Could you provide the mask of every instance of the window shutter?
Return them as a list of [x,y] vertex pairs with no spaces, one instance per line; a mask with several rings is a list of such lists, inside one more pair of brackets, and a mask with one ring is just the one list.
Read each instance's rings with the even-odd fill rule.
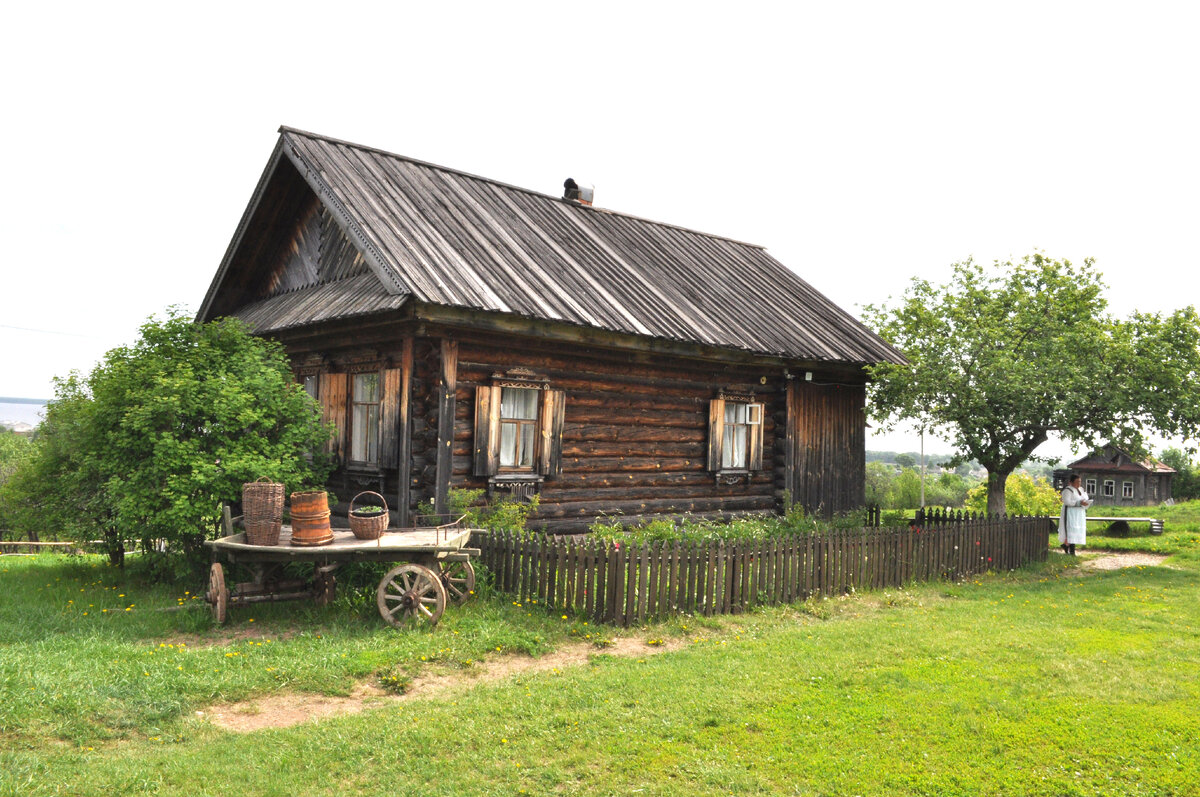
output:
[[480,386],[476,388],[475,412],[474,457],[474,476],[490,476],[496,474],[498,467],[500,387]]
[[717,471],[721,470],[725,403],[724,399],[717,398],[710,401],[709,424],[708,470]]
[[347,393],[347,375],[343,373],[324,373],[319,380],[319,393],[325,421],[335,426],[334,436],[327,444],[326,450],[337,458],[341,458],[346,437]]
[[543,394],[540,418],[541,434],[541,445],[539,453],[538,472],[547,477],[553,477],[561,474],[562,445],[565,411],[565,391],[545,389]]
[[380,422],[381,426],[379,460],[380,467],[391,468],[396,466],[399,435],[399,412],[401,381],[401,370],[394,368],[384,369],[380,399]]
[[749,470],[762,470],[763,438],[763,404],[751,404],[749,413],[752,418],[757,417],[757,423],[752,423],[749,428],[749,433],[747,465]]

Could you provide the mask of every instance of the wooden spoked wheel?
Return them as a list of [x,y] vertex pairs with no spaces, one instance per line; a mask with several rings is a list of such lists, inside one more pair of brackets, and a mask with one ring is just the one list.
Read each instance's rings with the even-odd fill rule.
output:
[[229,599],[229,591],[226,587],[223,568],[220,563],[213,563],[210,569],[210,575],[206,599],[210,606],[214,621],[219,624],[223,624],[227,618],[227,614]]
[[450,600],[456,604],[463,604],[473,596],[476,584],[475,570],[469,561],[441,561],[440,566],[440,574],[441,580]]
[[408,563],[393,568],[382,579],[377,590],[377,602],[381,617],[396,628],[415,624],[419,621],[428,622],[431,626],[437,623],[445,609],[447,601],[447,593],[438,574],[423,565]]

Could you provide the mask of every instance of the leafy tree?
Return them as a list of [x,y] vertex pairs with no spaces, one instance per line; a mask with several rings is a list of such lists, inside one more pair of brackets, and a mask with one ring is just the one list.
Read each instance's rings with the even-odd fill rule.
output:
[[[0,427],[0,492],[21,463],[32,453],[32,441],[23,435],[19,435],[4,427]],[[7,532],[12,522],[6,515],[4,502],[0,499],[0,532]]]
[[[1061,497],[1048,480],[1035,477],[1026,472],[1022,471],[1010,475],[1006,483],[1006,503],[1009,514],[1027,516],[1057,516],[1061,506]],[[982,482],[968,491],[965,503],[967,509],[978,512],[988,511],[989,502],[988,485]]]
[[867,506],[876,506],[885,507],[889,506],[889,490],[893,476],[892,467],[882,462],[877,461],[865,463],[865,480],[864,499]]
[[1200,499],[1200,469],[1195,465],[1184,451],[1178,448],[1167,448],[1162,452],[1160,459],[1163,463],[1178,471],[1172,480],[1172,497],[1179,500],[1191,500]]
[[919,506],[921,502],[921,487],[920,474],[912,468],[903,468],[893,479],[889,490],[887,506],[891,508],[911,508]]
[[963,507],[968,490],[972,486],[969,480],[955,473],[944,473],[927,481],[926,488],[926,501],[927,505],[947,507]]
[[917,464],[917,459],[911,455],[906,453],[896,454],[894,460],[895,464],[902,468],[914,468]]
[[172,310],[165,320],[149,320],[134,346],[115,349],[85,378],[76,373],[56,381],[55,397],[48,405],[37,448],[4,487],[4,504],[15,508],[15,524],[29,532],[57,530],[78,539],[104,538],[113,561],[120,561],[126,542],[140,543],[145,551],[166,553],[163,563],[181,569],[202,550],[202,541],[220,529],[219,504],[239,500],[242,483],[264,476],[293,488],[321,483],[329,468],[321,449],[331,432],[320,420],[320,408],[295,382],[280,344],[252,336],[237,320],[223,319],[200,326]]
[[1200,318],[1192,306],[1169,315],[1135,313],[1128,321],[1108,316],[1101,279],[1089,258],[1082,268],[1038,254],[987,269],[969,260],[954,265],[950,282],[942,286],[915,279],[895,308],[867,306],[866,315],[882,335],[907,355],[908,365],[883,364],[872,368],[871,412],[886,428],[905,420],[954,442],[956,461],[975,459],[987,470],[988,512],[1004,512],[1006,480],[1052,433],[1081,447],[1095,447],[1105,439],[1139,452],[1148,430],[1170,437],[1195,437],[1200,430]]

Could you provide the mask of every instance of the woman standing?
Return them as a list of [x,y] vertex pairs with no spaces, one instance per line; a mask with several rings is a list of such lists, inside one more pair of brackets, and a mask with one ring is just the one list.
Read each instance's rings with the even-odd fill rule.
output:
[[1068,486],[1061,491],[1062,507],[1059,520],[1058,537],[1064,553],[1074,556],[1076,552],[1076,545],[1086,545],[1086,509],[1091,503],[1088,494],[1082,490],[1080,475],[1072,475]]

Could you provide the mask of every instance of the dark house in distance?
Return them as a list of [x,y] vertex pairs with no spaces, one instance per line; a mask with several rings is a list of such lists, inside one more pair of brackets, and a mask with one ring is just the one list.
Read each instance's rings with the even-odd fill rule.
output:
[[1072,463],[1066,469],[1055,471],[1055,487],[1061,490],[1072,474],[1080,475],[1085,490],[1097,505],[1149,505],[1169,500],[1172,496],[1172,479],[1177,471],[1154,459],[1137,460],[1125,451],[1110,444],[1097,451]]
[[631,520],[679,512],[714,518],[780,509],[785,490],[811,510],[831,514],[863,503],[865,364],[904,361],[898,352],[758,247],[593,207],[582,198],[562,199],[298,130],[281,128],[278,142],[200,309],[199,321],[232,315],[285,345],[300,379],[338,430],[331,444],[339,464],[329,486],[344,499],[364,488],[384,493],[405,524],[419,501],[431,501],[444,512],[451,488],[484,488],[494,495],[541,495],[533,524],[556,530],[583,529],[602,513]]

